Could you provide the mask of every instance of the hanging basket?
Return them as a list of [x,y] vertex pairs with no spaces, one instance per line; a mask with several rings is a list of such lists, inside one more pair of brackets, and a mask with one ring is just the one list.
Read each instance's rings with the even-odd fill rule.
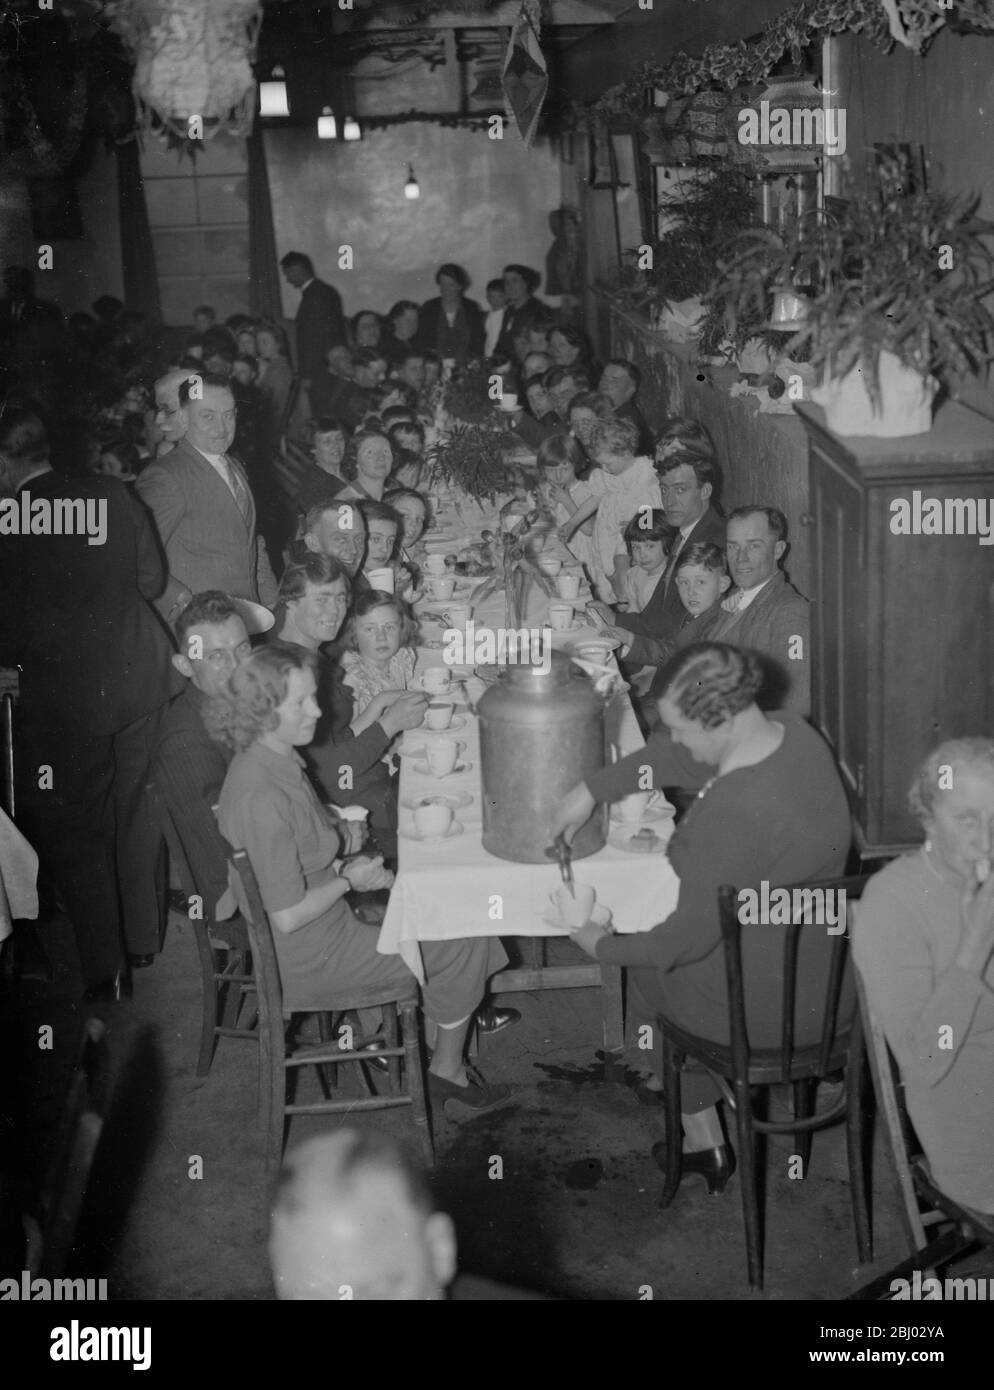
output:
[[867,388],[862,367],[857,365],[841,378],[832,378],[812,391],[812,400],[825,408],[827,426],[840,436],[901,437],[928,433],[932,426],[932,406],[938,384],[934,377],[925,377],[919,372],[906,366],[891,352],[882,350],[879,361],[879,378],[880,396],[879,408],[875,407]]

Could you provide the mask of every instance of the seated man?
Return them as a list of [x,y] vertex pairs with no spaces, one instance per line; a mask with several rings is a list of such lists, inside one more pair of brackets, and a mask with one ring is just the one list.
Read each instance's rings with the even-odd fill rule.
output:
[[332,500],[318,503],[307,511],[302,521],[299,536],[288,549],[289,564],[298,564],[310,554],[317,554],[338,560],[348,572],[352,581],[359,590],[370,587],[359,570],[366,552],[367,536],[365,521],[360,508],[353,502]]
[[359,428],[368,414],[376,412],[379,389],[387,376],[387,363],[385,358],[376,348],[358,348],[353,355],[352,362],[353,379],[339,381],[329,395],[327,402],[312,403],[313,412],[339,417],[353,431]]

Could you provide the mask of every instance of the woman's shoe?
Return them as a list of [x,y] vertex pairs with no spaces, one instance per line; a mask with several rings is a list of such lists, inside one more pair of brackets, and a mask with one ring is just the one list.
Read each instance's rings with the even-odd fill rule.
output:
[[[709,1196],[722,1194],[736,1168],[735,1154],[731,1145],[725,1144],[712,1149],[682,1154],[680,1175],[681,1179],[691,1174],[699,1174],[705,1178]],[[653,1146],[652,1155],[660,1170],[666,1172],[666,1145],[661,1141]]]
[[487,1084],[478,1071],[466,1069],[471,1078],[467,1086],[460,1086],[428,1071],[428,1093],[434,1105],[446,1112],[450,1106],[460,1105],[475,1114],[483,1113],[497,1106],[510,1096],[510,1088],[505,1084]]

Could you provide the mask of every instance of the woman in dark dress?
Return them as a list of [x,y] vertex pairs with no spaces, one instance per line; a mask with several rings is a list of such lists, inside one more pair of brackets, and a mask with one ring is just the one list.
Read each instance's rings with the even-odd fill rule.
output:
[[419,336],[422,346],[428,351],[435,352],[442,361],[452,360],[461,368],[470,360],[483,357],[485,334],[485,321],[483,312],[477,303],[465,297],[471,281],[463,267],[449,263],[440,267],[435,277],[440,296],[426,302],[421,309]]
[[[717,899],[719,886],[783,885],[842,875],[851,838],[848,802],[834,758],[822,738],[802,720],[764,714],[755,703],[764,678],[756,654],[719,643],[700,643],[676,655],[666,668],[659,707],[662,729],[641,749],[601,771],[566,795],[550,828],[552,837],[564,830],[568,839],[589,817],[598,802],[611,802],[645,787],[642,771],[651,767],[653,788],[674,785],[673,746],[715,769],[670,839],[667,854],[681,884],[675,911],[647,933],[613,936],[591,923],[573,934],[581,948],[601,963],[636,967],[630,975],[652,1018],[659,1013],[696,1034],[729,1043],[726,977]],[[717,1109],[718,1089],[707,1073],[686,1072],[683,1077],[684,1172],[701,1172],[712,1190],[721,1190],[733,1170],[735,1157],[725,1141]],[[742,932],[749,1040],[757,1047],[780,1045],[781,933],[769,925]],[[804,934],[798,973],[797,1046],[818,1041],[831,936],[818,932]],[[652,1150],[662,1167],[663,1145]]]

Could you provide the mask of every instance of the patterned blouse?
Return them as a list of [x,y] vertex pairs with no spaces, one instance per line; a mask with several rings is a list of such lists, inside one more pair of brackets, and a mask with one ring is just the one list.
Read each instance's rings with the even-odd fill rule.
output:
[[413,675],[416,657],[413,648],[402,646],[391,659],[386,673],[381,672],[357,652],[349,651],[343,653],[340,663],[343,673],[343,683],[354,691],[354,715],[361,714],[375,696],[383,691],[408,690]]

